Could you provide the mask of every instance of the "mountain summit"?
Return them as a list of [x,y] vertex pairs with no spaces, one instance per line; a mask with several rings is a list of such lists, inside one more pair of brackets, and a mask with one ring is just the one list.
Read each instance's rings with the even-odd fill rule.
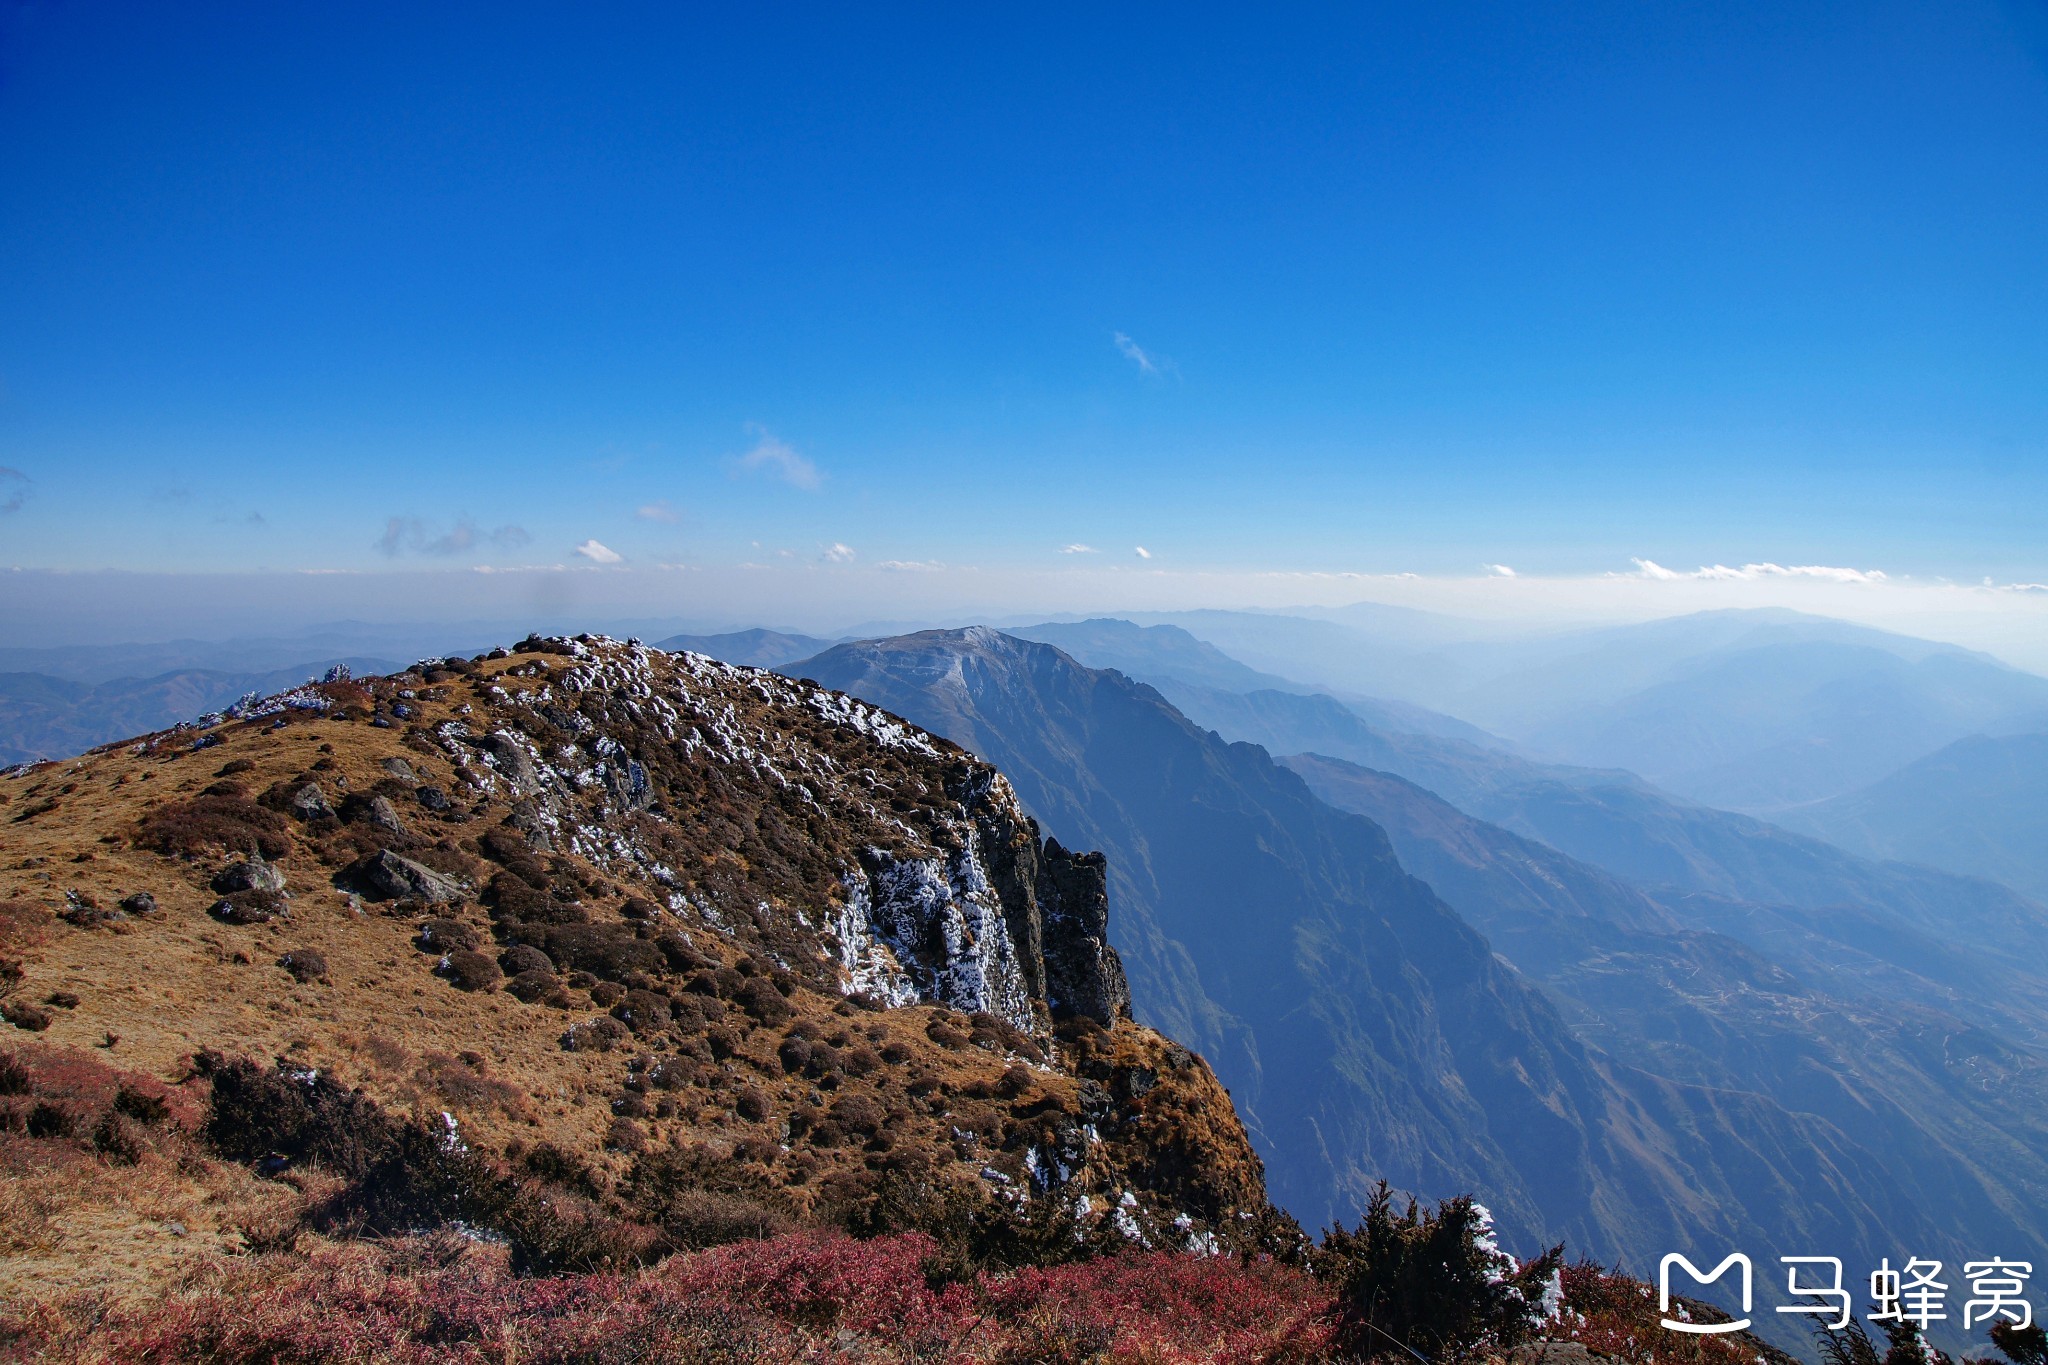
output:
[[[168,1105],[211,1103],[213,1143],[317,1191],[336,1174],[356,1181],[352,1217],[406,1221],[423,1189],[542,1268],[730,1238],[732,1228],[951,1221],[978,1237],[1215,1248],[1253,1235],[1267,1209],[1260,1168],[1226,1095],[1194,1053],[1131,1021],[1124,973],[1107,939],[1106,861],[1044,839],[1001,774],[956,746],[853,698],[766,672],[584,636],[364,679],[338,677],[183,727],[0,777],[6,867],[0,895],[0,1008],[26,1061],[11,1068],[103,1056]],[[103,1256],[108,1237],[148,1237],[154,1215],[65,1188],[78,1203],[35,1254],[11,1257],[1,1282],[123,1288],[122,1275],[170,1273]],[[287,1202],[274,1183],[211,1200],[189,1171],[168,1195],[189,1234],[160,1253],[171,1263],[230,1243],[249,1208]],[[500,1164],[400,1180],[405,1154]],[[302,1213],[326,1229],[331,1199]]]

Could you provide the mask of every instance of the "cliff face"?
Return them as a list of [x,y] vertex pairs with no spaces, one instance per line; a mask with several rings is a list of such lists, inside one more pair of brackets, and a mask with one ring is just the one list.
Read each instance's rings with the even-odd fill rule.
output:
[[[692,844],[692,808],[767,798],[802,820],[814,856],[787,849],[804,890],[834,903],[829,927],[790,968],[893,1005],[924,1004],[992,1014],[1039,1038],[1049,1037],[1054,1014],[1085,1014],[1106,1025],[1129,1016],[1128,989],[1107,938],[1104,860],[1073,855],[1044,840],[1002,774],[956,747],[854,699],[766,672],[632,645],[568,643],[568,667],[538,686],[494,685],[498,724],[487,732],[470,720],[447,721],[433,732],[438,745],[484,794],[503,793],[533,844],[575,853],[607,871],[633,873],[663,887],[670,911],[704,917],[729,932],[747,932],[719,909],[721,880],[671,866],[678,847],[717,867],[717,851]],[[746,912],[753,931],[778,939],[803,938],[811,926],[800,903],[778,907],[771,900]],[[837,887],[814,884],[819,857],[839,874]],[[533,681],[535,662],[503,675]]]
[[[978,1216],[1168,1247],[1226,1245],[1266,1210],[1262,1173],[1228,1097],[1199,1057],[1133,1021],[1122,967],[1108,943],[1107,863],[1044,839],[1002,774],[953,745],[849,696],[772,674],[605,639],[531,640],[494,658],[433,661],[392,677],[329,680],[183,728],[0,776],[0,1006],[0,1051],[25,1045],[104,1057],[205,1100],[199,1053],[287,1059],[290,1074],[337,1078],[389,1112],[458,1124],[465,1144],[618,1215],[669,1228],[682,1192],[742,1203],[767,1219],[878,1218],[906,1198],[984,1211]],[[85,1242],[22,1262],[22,1274],[77,1286],[117,1272]],[[172,1260],[225,1244],[231,1216],[195,1202]]]

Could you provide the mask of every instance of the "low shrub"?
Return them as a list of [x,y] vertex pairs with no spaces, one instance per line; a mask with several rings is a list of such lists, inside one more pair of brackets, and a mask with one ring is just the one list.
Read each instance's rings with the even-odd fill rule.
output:
[[552,976],[554,969],[553,961],[539,949],[527,944],[515,944],[501,953],[498,960],[500,968],[510,977],[530,972],[541,972]]
[[369,1097],[340,1084],[327,1074],[280,1065],[267,1069],[245,1059],[230,1060],[208,1052],[197,1059],[201,1070],[210,1076],[212,1087],[205,1136],[215,1149],[233,1160],[254,1161],[276,1154],[292,1160],[314,1160],[346,1178],[359,1178],[387,1157],[398,1128]]
[[287,951],[278,960],[277,964],[301,984],[323,979],[328,975],[328,965],[323,955],[314,949],[300,948]]
[[283,857],[290,849],[289,825],[285,817],[242,796],[204,795],[185,801],[168,803],[144,816],[138,827],[137,842],[143,846],[168,855],[199,855],[218,849],[271,859]]
[[490,991],[496,988],[503,975],[498,965],[486,955],[466,949],[457,949],[447,953],[437,971],[459,989],[470,992]]

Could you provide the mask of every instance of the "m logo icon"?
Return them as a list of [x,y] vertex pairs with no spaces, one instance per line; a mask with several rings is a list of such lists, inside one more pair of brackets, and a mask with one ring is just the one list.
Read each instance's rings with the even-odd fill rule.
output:
[[1741,1310],[1747,1315],[1752,1308],[1753,1267],[1748,1257],[1741,1253],[1730,1254],[1709,1273],[1704,1273],[1682,1254],[1670,1253],[1660,1261],[1659,1278],[1661,1322],[1668,1330],[1701,1335],[1733,1333],[1747,1329],[1752,1323],[1748,1317],[1725,1323],[1697,1323],[1675,1320],[1670,1316],[1672,1292],[1670,1278],[1673,1265],[1681,1266],[1696,1284],[1703,1285],[1719,1280],[1732,1266],[1740,1267]]

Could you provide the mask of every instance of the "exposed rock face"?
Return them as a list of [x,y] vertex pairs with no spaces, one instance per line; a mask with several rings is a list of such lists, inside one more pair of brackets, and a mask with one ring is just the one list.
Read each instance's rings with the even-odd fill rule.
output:
[[1130,1017],[1130,992],[1121,963],[1108,941],[1107,859],[1101,852],[1072,854],[1048,838],[1040,874],[1040,902],[1049,906],[1053,930],[1047,935],[1046,988],[1055,1012],[1086,1015],[1103,1022]]
[[[1106,934],[1107,903],[1103,859],[1049,846],[1002,774],[955,747],[853,698],[761,671],[614,642],[568,642],[565,671],[535,661],[549,683],[507,694],[486,735],[455,724],[439,727],[443,751],[484,755],[478,782],[512,799],[506,822],[536,851],[572,852],[603,866],[632,869],[669,888],[669,909],[734,928],[715,878],[689,886],[673,866],[674,826],[653,813],[665,790],[671,806],[721,805],[733,780],[768,784],[784,794],[782,820],[803,819],[835,905],[822,958],[817,937],[765,905],[744,907],[778,953],[802,952],[790,969],[830,972],[841,990],[895,1004],[924,1003],[992,1014],[1043,1040],[1057,1015],[1084,1014],[1105,1024],[1129,1017],[1128,986]],[[896,768],[884,773],[842,742],[895,755]]]

